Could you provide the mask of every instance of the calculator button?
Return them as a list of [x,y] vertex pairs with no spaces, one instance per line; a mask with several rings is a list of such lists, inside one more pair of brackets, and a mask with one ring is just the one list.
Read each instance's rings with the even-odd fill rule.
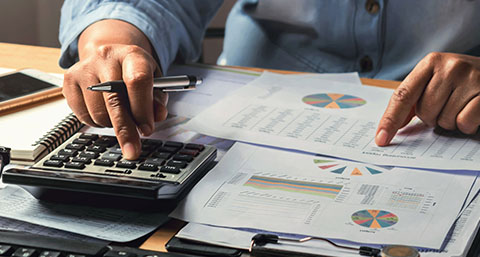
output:
[[91,159],[90,157],[86,157],[79,156],[72,158],[72,162],[80,162],[85,164],[89,164],[91,163]]
[[122,154],[122,151],[120,147],[113,147],[115,148],[110,148],[109,150],[109,154],[110,153]]
[[198,156],[199,152],[198,150],[184,149],[182,150],[181,150],[177,153],[180,154],[185,155]]
[[156,171],[158,170],[158,166],[154,164],[146,163],[142,163],[138,168],[139,170],[152,171]]
[[94,152],[101,153],[106,151],[106,147],[102,145],[91,145],[86,148],[87,152],[88,151]]
[[10,252],[14,249],[11,246],[7,245],[0,245],[0,256],[4,256],[9,255],[9,251]]
[[50,160],[58,160],[64,162],[65,162],[69,161],[70,157],[71,156],[65,155],[54,155],[50,157]]
[[132,169],[136,168],[136,163],[131,161],[126,160],[122,160],[117,163],[116,167],[123,168],[127,168]]
[[99,157],[99,153],[95,152],[82,152],[78,155],[81,157],[85,157],[93,159],[95,159]]
[[142,151],[152,152],[157,146],[158,145],[152,144],[142,144]]
[[63,162],[59,160],[48,160],[43,163],[44,166],[55,167],[61,167],[63,166]]
[[172,153],[162,152],[156,152],[152,154],[152,157],[164,159],[169,159],[172,155]]
[[173,153],[177,151],[178,149],[179,148],[164,146],[160,147],[155,151],[160,152],[162,152]]
[[200,144],[199,144],[190,143],[186,144],[184,148],[187,149],[202,151],[204,150],[205,146]]
[[145,160],[145,163],[152,164],[159,166],[163,165],[165,163],[165,159],[159,158],[149,158]]
[[73,144],[68,144],[66,147],[66,149],[71,149],[79,151],[82,151],[85,147],[85,145],[81,144],[77,144],[71,143]]
[[85,164],[82,162],[72,162],[74,161],[66,163],[65,164],[65,168],[82,169],[86,168],[85,167]]
[[188,163],[184,161],[170,160],[167,164],[168,166],[172,166],[180,168],[185,168],[188,164]]
[[165,142],[164,146],[169,147],[173,147],[177,149],[181,148],[183,147],[183,143],[179,142],[172,141],[168,141],[166,142]]
[[179,154],[175,154],[177,155],[174,155],[172,159],[174,160],[181,161],[191,162],[193,160],[193,156],[189,155]]
[[137,255],[133,253],[131,253],[124,251],[119,251],[111,250],[107,252],[102,256],[105,257],[136,257]]
[[106,147],[110,147],[115,145],[117,142],[116,138],[111,136],[103,136],[96,140],[94,144],[97,145],[101,145]]
[[38,257],[58,257],[62,254],[60,252],[54,251],[43,251],[43,253],[42,251]]
[[106,166],[110,167],[114,165],[114,162],[112,160],[104,159],[97,159],[96,161],[95,159],[94,165],[101,166]]
[[36,255],[36,250],[34,249],[29,248],[25,248],[21,247],[23,248],[19,248],[10,256],[15,257],[31,257],[35,255]]
[[78,139],[73,140],[74,145],[75,144],[89,145],[93,142],[92,141],[91,139],[80,138],[76,138]]
[[101,156],[101,159],[106,159],[114,161],[117,161],[121,159],[122,157],[122,155],[121,154],[111,153],[106,153]]
[[150,156],[151,151],[146,151],[142,150],[140,154],[140,158],[144,158],[148,156],[149,154]]
[[84,133],[80,135],[79,138],[86,139],[95,140],[99,137],[97,136],[99,135],[95,134]]
[[61,155],[67,155],[72,157],[77,155],[78,153],[78,151],[77,150],[69,149],[63,149],[61,150],[56,154]]
[[180,169],[180,168],[172,166],[163,166],[160,168],[160,172],[167,173],[175,174],[179,174],[181,170]]

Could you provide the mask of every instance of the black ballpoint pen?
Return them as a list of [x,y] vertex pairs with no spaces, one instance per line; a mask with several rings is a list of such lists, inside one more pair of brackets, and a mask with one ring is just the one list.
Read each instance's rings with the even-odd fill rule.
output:
[[[174,92],[195,90],[196,86],[202,83],[202,79],[194,76],[188,75],[181,75],[177,76],[170,76],[154,78],[154,84],[153,82],[154,89],[158,89],[164,92]],[[115,81],[111,81],[105,82],[88,87],[87,89],[92,91],[107,92],[120,92],[126,90],[126,86],[123,80],[117,80]]]

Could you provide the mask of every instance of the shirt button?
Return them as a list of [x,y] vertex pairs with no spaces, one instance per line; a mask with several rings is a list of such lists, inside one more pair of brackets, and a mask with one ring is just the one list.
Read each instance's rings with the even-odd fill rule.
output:
[[365,7],[368,13],[372,14],[376,14],[380,9],[380,6],[378,2],[374,0],[367,0]]
[[373,70],[373,63],[372,59],[368,56],[364,56],[361,60],[360,58],[360,64],[361,72],[369,72]]

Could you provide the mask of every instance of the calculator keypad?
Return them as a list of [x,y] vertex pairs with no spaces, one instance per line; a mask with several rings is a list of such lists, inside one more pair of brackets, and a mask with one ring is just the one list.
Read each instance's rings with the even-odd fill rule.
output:
[[142,139],[142,150],[138,160],[127,160],[123,158],[121,149],[116,138],[112,136],[99,135],[95,134],[77,133],[64,143],[33,166],[34,168],[53,169],[75,172],[82,172],[118,176],[124,176],[143,179],[177,182],[181,182],[215,152],[214,147],[198,144],[158,140],[150,139]]

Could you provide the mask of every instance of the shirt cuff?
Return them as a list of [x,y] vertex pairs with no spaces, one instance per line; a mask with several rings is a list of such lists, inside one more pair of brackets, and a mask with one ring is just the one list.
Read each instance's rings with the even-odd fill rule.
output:
[[71,66],[79,60],[78,53],[78,39],[80,34],[90,25],[100,20],[111,19],[121,20],[130,23],[144,33],[149,40],[155,52],[151,55],[155,57],[164,75],[168,67],[175,57],[175,53],[169,53],[167,44],[172,40],[167,33],[160,34],[161,31],[157,24],[159,22],[151,19],[144,13],[127,4],[115,3],[104,3],[90,10],[85,14],[79,15],[72,20],[62,29],[67,31],[65,38],[62,40],[61,55],[59,61],[59,65],[63,68],[67,68]]

